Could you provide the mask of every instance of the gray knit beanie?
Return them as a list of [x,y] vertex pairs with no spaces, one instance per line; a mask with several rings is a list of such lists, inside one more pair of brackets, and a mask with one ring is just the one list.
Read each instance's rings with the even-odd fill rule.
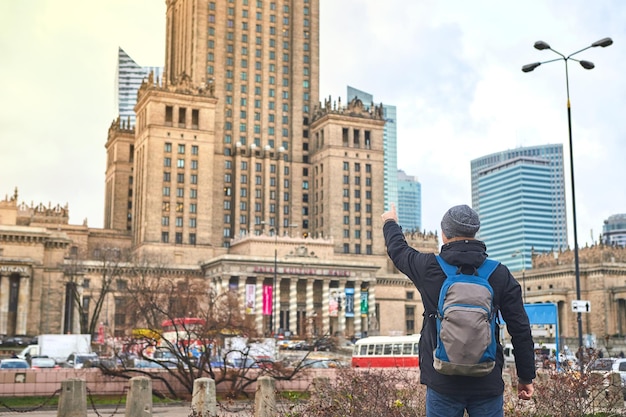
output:
[[449,209],[444,215],[441,222],[441,228],[444,235],[449,239],[456,237],[469,237],[473,238],[480,228],[480,222],[478,214],[473,209],[466,205],[458,205]]

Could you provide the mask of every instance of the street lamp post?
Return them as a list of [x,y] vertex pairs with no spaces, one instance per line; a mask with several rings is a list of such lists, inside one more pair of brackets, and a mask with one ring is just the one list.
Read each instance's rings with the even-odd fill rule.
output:
[[[272,307],[271,322],[270,331],[273,338],[275,336],[275,332],[278,328],[277,324],[276,326],[278,303],[279,301],[278,296],[277,269],[277,254],[278,232],[278,228],[274,226],[269,229],[270,231],[274,233],[274,258],[273,277],[272,300]],[[294,228],[299,226],[296,224],[290,224],[283,227],[290,228]],[[261,222],[261,224],[266,224],[265,222]]]
[[[571,57],[593,47],[605,47],[610,46],[613,42],[611,38],[607,37],[597,41],[590,45],[567,56],[551,48],[549,44],[543,41],[539,41],[535,42],[534,47],[539,50],[544,50],[549,49],[561,57],[546,61],[527,64],[522,67],[522,72],[531,72],[542,64],[563,60],[565,65],[566,88],[567,98],[567,110],[568,122],[570,167],[572,202],[572,209],[574,240],[574,260],[575,264],[576,296],[577,300],[581,299],[580,278],[577,227],[574,174],[573,146],[572,137],[571,108],[570,102],[568,68],[568,61],[572,60],[580,63],[583,68],[589,70],[593,69],[595,65],[589,61],[575,59]],[[577,315],[579,352],[581,361],[581,373],[583,364],[582,357],[582,349],[583,345],[582,336],[582,318],[579,311]]]

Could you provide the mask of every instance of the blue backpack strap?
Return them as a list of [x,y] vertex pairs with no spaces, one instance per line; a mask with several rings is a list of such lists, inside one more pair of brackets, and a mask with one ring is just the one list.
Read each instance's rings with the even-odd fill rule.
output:
[[485,279],[488,279],[495,270],[500,264],[500,262],[494,260],[488,259],[487,258],[484,262],[477,270],[478,275],[482,277],[485,277]]
[[[482,277],[488,279],[498,266],[499,266],[500,262],[490,259],[486,259],[483,263],[477,270],[477,274]],[[452,265],[448,263],[444,260],[438,255],[435,256],[442,269],[447,276],[453,276],[457,274],[458,267]]]
[[458,268],[448,263],[444,260],[438,255],[436,255],[436,258],[442,269],[447,276],[453,276],[457,274],[457,272]]

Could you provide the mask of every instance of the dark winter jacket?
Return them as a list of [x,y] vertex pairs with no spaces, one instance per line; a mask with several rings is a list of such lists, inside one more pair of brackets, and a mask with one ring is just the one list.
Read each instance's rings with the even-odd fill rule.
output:
[[[451,376],[441,374],[433,369],[433,352],[436,346],[436,319],[428,314],[436,312],[440,289],[446,277],[433,253],[421,253],[408,245],[400,226],[395,221],[388,221],[382,226],[388,254],[398,270],[405,274],[414,284],[420,292],[425,311],[419,349],[420,359],[420,378],[422,383],[442,394],[457,397],[463,395],[474,397],[488,397],[502,394],[504,389],[503,381],[501,377],[504,360],[502,348],[499,344],[495,369],[488,375],[483,377]],[[520,285],[510,273],[507,267],[500,264],[488,280],[494,291],[494,305],[498,308],[507,327],[513,345],[518,378],[527,383],[535,379],[534,347],[528,317],[524,309]],[[469,239],[449,243],[442,246],[440,256],[449,264],[461,267],[468,266],[472,270],[479,267],[487,257],[486,246],[479,240]]]

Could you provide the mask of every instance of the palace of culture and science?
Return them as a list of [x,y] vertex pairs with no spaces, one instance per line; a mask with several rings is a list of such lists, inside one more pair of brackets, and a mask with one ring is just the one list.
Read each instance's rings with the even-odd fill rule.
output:
[[[129,252],[136,259],[158,259],[170,275],[206,282],[217,292],[231,291],[237,295],[241,309],[260,334],[282,333],[302,338],[322,333],[347,337],[380,334],[409,334],[419,332],[423,312],[418,291],[387,259],[379,215],[384,211],[384,121],[381,105],[319,97],[319,0],[167,0],[165,63],[162,78],[151,74],[138,91],[135,124],[119,119],[111,123],[106,141],[104,228],[69,224],[69,207],[21,204],[17,189],[0,202],[0,335],[19,335],[80,332],[79,317],[68,287],[78,282],[84,310],[93,315],[90,303],[99,291],[103,252]],[[618,248],[600,246],[581,250],[582,299],[591,300],[595,313],[584,317],[584,333],[623,338],[626,333],[626,253]],[[516,273],[528,302],[552,302],[558,305],[561,337],[576,338],[576,316],[571,311],[571,301],[576,299],[574,268],[568,251],[533,258],[533,268]],[[126,294],[123,273],[112,286],[100,313],[107,337],[127,337],[138,323],[131,323],[120,308]],[[425,252],[438,252],[438,238],[435,232],[406,234],[411,245]]]

